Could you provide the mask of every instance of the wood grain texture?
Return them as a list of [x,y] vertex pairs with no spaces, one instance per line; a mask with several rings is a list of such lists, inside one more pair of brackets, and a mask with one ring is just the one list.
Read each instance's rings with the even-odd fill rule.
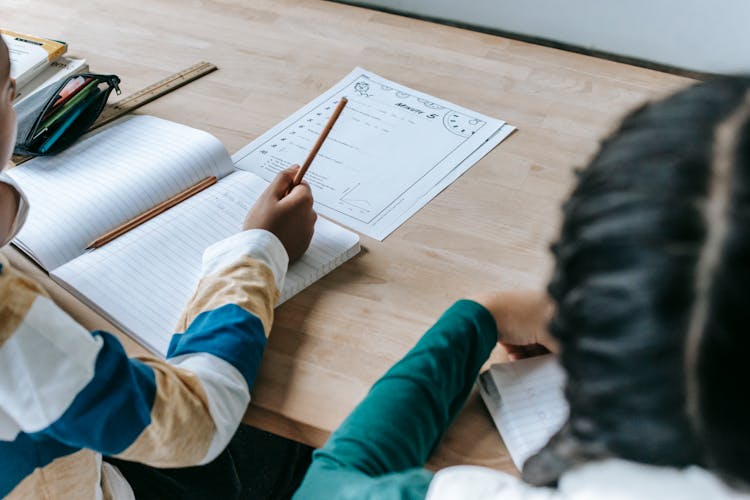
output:
[[[453,300],[478,290],[544,286],[552,266],[548,247],[559,226],[560,205],[571,185],[573,167],[583,166],[605,136],[628,109],[692,83],[688,79],[600,59],[346,5],[315,0],[131,0],[127,2],[83,1],[2,0],[3,27],[68,41],[71,54],[86,57],[93,71],[119,74],[124,96],[204,59],[217,64],[219,70],[144,107],[141,111],[212,132],[232,153],[324,91],[358,65],[384,77],[516,125],[520,129],[382,243],[363,236],[364,252],[278,309],[277,317],[246,419],[272,431],[319,445],[365,395],[371,384],[400,358]],[[474,394],[430,464],[434,468],[459,463],[477,463],[516,473],[478,397]],[[54,285],[53,294],[86,326],[97,327],[103,321]]]

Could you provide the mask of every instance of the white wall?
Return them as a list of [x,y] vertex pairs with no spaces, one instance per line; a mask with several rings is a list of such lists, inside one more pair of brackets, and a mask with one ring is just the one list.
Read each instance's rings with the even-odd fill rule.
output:
[[357,4],[374,6],[541,38],[668,65],[689,70],[713,73],[750,73],[750,0],[367,0],[348,2]]

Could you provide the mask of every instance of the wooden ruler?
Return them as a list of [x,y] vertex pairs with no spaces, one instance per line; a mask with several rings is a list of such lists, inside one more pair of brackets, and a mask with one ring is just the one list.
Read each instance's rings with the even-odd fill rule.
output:
[[113,104],[108,104],[92,127],[91,130],[108,123],[154,100],[203,76],[216,70],[216,66],[207,62],[201,62],[184,70],[174,74],[160,81],[124,98]]
[[[93,130],[114,120],[166,94],[218,69],[214,64],[207,62],[201,62],[186,69],[171,75],[156,83],[146,87],[112,104],[107,104],[99,117],[89,130]],[[18,165],[30,159],[30,157],[14,155],[12,161]]]

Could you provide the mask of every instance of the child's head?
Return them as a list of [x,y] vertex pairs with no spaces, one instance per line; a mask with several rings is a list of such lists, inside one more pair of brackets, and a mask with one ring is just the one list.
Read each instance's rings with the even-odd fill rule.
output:
[[12,106],[12,102],[15,96],[15,82],[10,77],[10,61],[7,47],[0,36],[0,170],[2,170],[10,159],[16,138],[16,116]]
[[750,79],[728,78],[693,86],[663,101],[643,107],[627,117],[580,176],[577,186],[564,207],[564,221],[560,241],[553,246],[557,266],[548,290],[559,307],[549,329],[561,344],[561,361],[568,374],[566,395],[571,405],[571,416],[562,430],[524,468],[524,478],[535,484],[550,484],[576,463],[613,456],[645,463],[678,466],[697,463],[750,484],[750,401],[747,397],[745,360],[750,352],[750,227]]

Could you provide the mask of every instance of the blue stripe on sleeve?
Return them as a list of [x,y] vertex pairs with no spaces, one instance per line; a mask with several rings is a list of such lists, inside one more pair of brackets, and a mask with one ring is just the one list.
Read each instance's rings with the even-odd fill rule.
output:
[[45,437],[19,433],[14,441],[0,441],[0,498],[4,498],[9,493],[38,467],[43,467],[57,458],[77,452],[79,448],[71,447]]
[[236,368],[246,380],[249,390],[252,388],[266,343],[266,338],[262,323],[259,318],[236,304],[227,304],[216,309],[199,314],[183,334],[175,334],[172,338],[167,355],[167,359],[187,354],[206,353],[214,355],[226,361]]
[[128,357],[119,341],[113,336],[105,332],[96,331],[92,334],[101,336],[104,342],[96,360],[94,377],[75,398],[68,408],[59,419],[45,429],[35,434],[46,435],[72,446],[91,448],[104,454],[116,454],[121,452],[134,442],[151,421],[151,414],[156,392],[155,374],[149,366],[137,360]]

